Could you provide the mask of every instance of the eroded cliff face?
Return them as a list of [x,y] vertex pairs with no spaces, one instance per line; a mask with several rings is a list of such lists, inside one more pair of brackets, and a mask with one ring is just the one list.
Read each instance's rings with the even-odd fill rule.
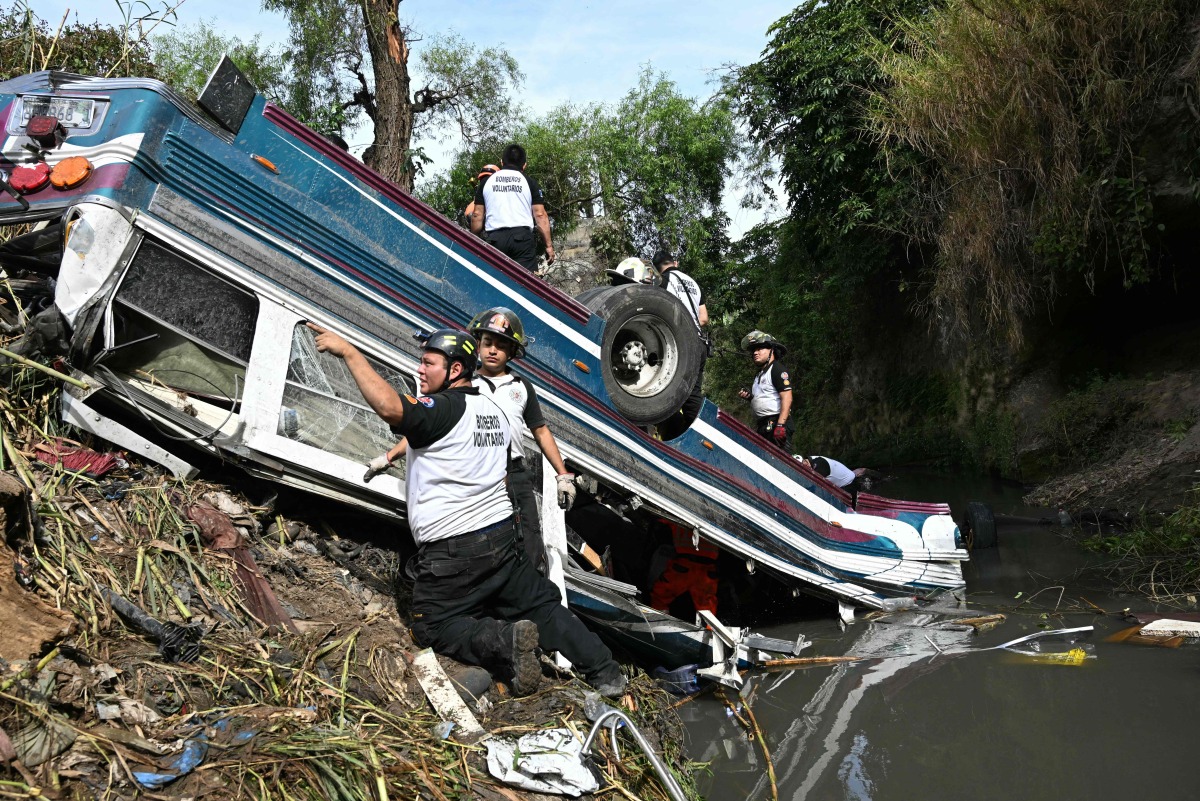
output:
[[1192,308],[1195,295],[1185,281],[1177,292],[1097,293],[1053,320],[1031,327],[1033,335],[1020,354],[983,354],[965,347],[951,353],[934,347],[927,332],[891,330],[849,364],[840,394],[832,401],[810,398],[809,425],[802,429],[796,447],[842,453],[858,463],[880,465],[933,461],[985,470],[1031,485],[1040,485],[1032,499],[1041,504],[1079,509],[1168,510],[1193,501],[1200,480],[1200,315]]

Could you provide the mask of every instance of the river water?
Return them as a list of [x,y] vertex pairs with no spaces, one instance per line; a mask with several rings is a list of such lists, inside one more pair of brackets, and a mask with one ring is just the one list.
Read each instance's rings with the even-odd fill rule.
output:
[[[748,705],[769,749],[780,799],[851,799],[861,801],[936,799],[1073,800],[1200,798],[1200,759],[1194,739],[1200,705],[1200,644],[1173,649],[1104,641],[1128,626],[1116,612],[1152,608],[1138,598],[1114,595],[1096,572],[1078,572],[1092,559],[1063,537],[1058,525],[1010,521],[999,526],[999,548],[977,553],[966,569],[969,608],[1008,614],[1006,623],[980,635],[955,635],[963,642],[948,645],[940,633],[857,620],[843,631],[829,618],[759,629],[762,633],[792,639],[800,632],[815,643],[803,656],[879,653],[887,658],[752,676],[740,699],[730,692],[731,705]],[[720,698],[711,692],[679,707],[688,729],[688,757],[709,763],[698,781],[708,800],[773,798],[764,752]],[[882,494],[913,499],[949,501],[956,510],[968,499],[989,501],[997,515],[1050,518],[1052,511],[1022,507],[1019,488],[914,474],[882,486]],[[983,649],[1040,629],[1090,625],[1097,629],[1085,645],[1091,658],[1076,666],[995,650],[940,655],[928,636],[943,650]],[[1115,614],[1103,616],[1087,611],[1089,602]]]

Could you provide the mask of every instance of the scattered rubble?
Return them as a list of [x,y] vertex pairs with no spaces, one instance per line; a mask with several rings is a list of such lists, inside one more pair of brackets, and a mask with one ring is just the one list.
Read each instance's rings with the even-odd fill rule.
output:
[[[89,474],[91,457],[72,472],[66,459],[42,460],[40,444],[63,453],[52,386],[17,367],[8,392],[0,391],[0,524],[0,612],[9,628],[0,645],[0,758],[6,791],[44,797],[267,798],[286,788],[291,798],[528,798],[492,776],[486,746],[443,722],[422,691],[413,658],[418,655],[401,616],[408,594],[398,553],[338,536],[328,521],[289,519],[269,505],[256,506],[228,488],[204,481],[182,481],[116,456],[104,478]],[[567,731],[581,746],[589,728],[589,689],[545,659],[543,690],[518,700],[480,671],[437,659],[438,669],[462,695],[486,737],[502,734],[505,742]],[[669,695],[640,673],[630,682],[629,713],[693,798],[695,792],[681,753],[682,728]],[[578,766],[600,787],[645,799],[669,799],[648,758],[627,742],[617,758],[605,737]]]

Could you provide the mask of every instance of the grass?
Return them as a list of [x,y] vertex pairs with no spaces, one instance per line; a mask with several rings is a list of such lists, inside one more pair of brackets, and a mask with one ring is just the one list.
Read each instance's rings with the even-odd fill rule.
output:
[[1120,533],[1096,534],[1084,540],[1084,546],[1091,551],[1108,555],[1112,559],[1103,567],[1119,590],[1143,595],[1155,602],[1179,608],[1194,608],[1200,595],[1200,488],[1197,488],[1195,503],[1183,507],[1163,518],[1144,517],[1129,531]]

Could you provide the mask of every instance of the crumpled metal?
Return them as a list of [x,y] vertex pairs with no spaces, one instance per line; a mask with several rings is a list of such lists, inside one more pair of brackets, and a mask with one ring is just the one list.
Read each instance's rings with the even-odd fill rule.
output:
[[508,738],[492,737],[486,741],[488,749],[487,762],[489,771],[493,776],[507,784],[536,792],[561,794],[576,797],[593,792],[599,788],[598,778],[582,758],[582,744],[571,730],[564,728],[555,728],[527,734],[514,741]]

